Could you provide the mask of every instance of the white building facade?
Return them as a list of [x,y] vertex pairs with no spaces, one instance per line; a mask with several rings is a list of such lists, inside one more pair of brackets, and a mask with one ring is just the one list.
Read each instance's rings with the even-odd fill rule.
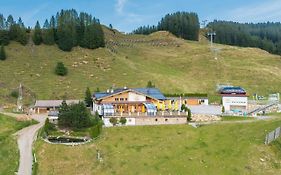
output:
[[226,114],[227,113],[232,111],[233,112],[247,112],[248,106],[248,96],[246,95],[228,94],[224,94],[226,95],[222,95],[222,105],[224,106]]

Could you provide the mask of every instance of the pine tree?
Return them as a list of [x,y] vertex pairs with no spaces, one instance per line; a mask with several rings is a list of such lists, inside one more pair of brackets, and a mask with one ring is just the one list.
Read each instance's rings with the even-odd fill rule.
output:
[[92,105],[92,95],[90,90],[88,86],[85,93],[85,102],[87,107],[91,107]]
[[5,60],[6,59],[6,55],[3,43],[1,46],[0,53],[0,60]]
[[0,30],[0,45],[4,44],[2,45],[8,45],[10,40],[9,37],[9,32],[6,30]]
[[32,38],[35,45],[40,45],[42,42],[42,33],[41,28],[39,22],[40,21],[37,21],[34,29],[33,37]]
[[43,43],[47,45],[51,45],[55,44],[54,34],[54,30],[55,29],[51,28],[49,21],[48,23],[48,20],[45,20],[45,21],[42,32],[42,39]]
[[62,62],[58,62],[55,69],[55,73],[60,76],[64,76],[67,75],[68,71],[68,70],[64,65]]

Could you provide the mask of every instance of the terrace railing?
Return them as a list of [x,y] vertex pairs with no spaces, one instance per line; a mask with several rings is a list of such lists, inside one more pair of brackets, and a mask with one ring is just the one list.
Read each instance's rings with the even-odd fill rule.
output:
[[115,113],[111,115],[107,115],[104,117],[176,117],[181,116],[183,117],[188,115],[188,112],[173,111],[169,112],[165,111],[158,111],[160,112],[156,112],[146,113],[148,112],[143,113],[139,112],[133,113]]

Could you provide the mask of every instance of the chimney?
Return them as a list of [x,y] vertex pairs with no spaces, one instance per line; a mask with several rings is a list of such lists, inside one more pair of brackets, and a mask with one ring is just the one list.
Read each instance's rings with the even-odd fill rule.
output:
[[106,92],[109,93],[110,91],[108,88]]
[[125,91],[127,88],[125,85],[124,87]]
[[111,89],[111,93],[115,92],[113,91],[115,90]]

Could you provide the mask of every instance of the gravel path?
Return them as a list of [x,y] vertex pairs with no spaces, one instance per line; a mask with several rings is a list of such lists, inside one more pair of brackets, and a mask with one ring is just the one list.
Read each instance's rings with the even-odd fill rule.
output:
[[44,124],[44,122],[46,118],[46,116],[41,116],[35,115],[31,117],[41,123],[24,128],[21,130],[17,132],[18,138],[18,140],[17,140],[20,153],[20,159],[19,164],[18,175],[31,175],[32,173],[32,169],[33,159],[32,150],[33,142],[36,138],[37,134],[37,132]]

